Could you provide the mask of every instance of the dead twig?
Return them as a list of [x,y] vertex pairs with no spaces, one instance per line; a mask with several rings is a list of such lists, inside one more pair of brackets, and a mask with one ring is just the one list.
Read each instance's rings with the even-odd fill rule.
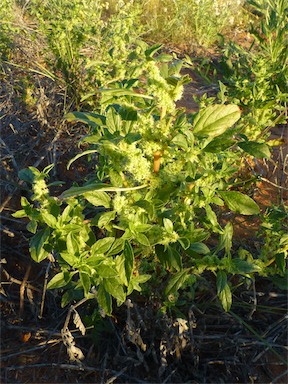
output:
[[19,294],[20,298],[19,311],[19,315],[21,319],[23,314],[24,308],[24,295],[27,282],[31,269],[31,264],[30,262],[27,269],[22,282],[20,286]]
[[16,352],[5,356],[1,356],[0,359],[0,360],[4,360],[9,359],[13,357],[20,356],[18,355],[28,354],[32,352],[40,350],[48,346],[48,344],[52,346],[59,344],[61,340],[59,339],[52,339],[54,340],[50,340],[43,342],[39,343],[38,345],[34,347],[29,349]]
[[40,308],[39,319],[42,319],[44,308],[45,299],[48,282],[49,272],[51,266],[51,262],[49,261],[47,266],[46,268],[44,282],[42,295]]
[[121,371],[116,373],[115,375],[114,373],[114,376],[107,380],[105,384],[111,384],[119,377],[123,375],[123,374],[127,369],[127,367],[124,367]]
[[7,145],[1,137],[0,138],[0,142],[2,145],[6,150],[9,156],[16,171],[18,174],[19,169],[18,165],[13,154]]
[[257,297],[256,293],[255,280],[253,279],[251,279],[252,286],[253,292],[252,304],[252,308],[250,312],[247,317],[248,317],[249,320],[252,320],[252,317],[255,312],[256,312],[257,308]]
[[[9,282],[14,283],[21,286],[23,282],[23,281],[14,278],[4,269],[2,269],[3,272],[6,278]],[[33,290],[37,292],[41,292],[41,290],[35,287],[26,281],[26,287]],[[3,284],[3,281],[2,282]]]

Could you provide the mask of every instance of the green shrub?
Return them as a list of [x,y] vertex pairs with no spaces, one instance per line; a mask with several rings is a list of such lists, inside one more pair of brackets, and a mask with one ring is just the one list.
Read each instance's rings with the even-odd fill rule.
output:
[[[90,124],[91,133],[82,139],[82,143],[89,144],[91,148],[73,158],[67,166],[71,166],[80,156],[96,154],[95,173],[81,186],[75,185],[56,197],[52,197],[45,181],[51,166],[42,171],[32,168],[20,172],[20,179],[32,184],[32,203],[22,197],[22,210],[16,213],[15,217],[29,217],[28,230],[34,234],[30,241],[31,257],[38,262],[51,257],[57,261],[61,270],[48,284],[48,288],[66,288],[62,301],[62,306],[79,296],[79,291],[86,297],[96,295],[100,308],[108,314],[112,313],[112,297],[120,306],[134,290],[141,290],[140,285],[144,283],[153,275],[157,276],[157,268],[163,269],[168,279],[163,296],[174,295],[206,270],[212,271],[216,277],[218,295],[225,310],[229,310],[232,301],[231,286],[228,275],[238,274],[252,277],[255,272],[263,273],[264,263],[243,252],[237,253],[232,250],[233,227],[231,223],[221,226],[216,215],[225,207],[245,215],[259,214],[259,207],[250,197],[232,189],[236,170],[241,155],[234,134],[237,129],[234,125],[240,118],[240,109],[234,105],[210,105],[194,116],[187,115],[174,104],[181,95],[188,78],[180,75],[182,62],[157,53],[159,46],[147,47],[142,41],[140,51],[144,49],[145,62],[141,62],[139,70],[140,77],[113,83],[113,89],[101,88],[100,113],[78,112],[69,113],[66,117],[69,121],[78,121]],[[217,246],[211,248],[208,241],[212,235],[219,238]]]

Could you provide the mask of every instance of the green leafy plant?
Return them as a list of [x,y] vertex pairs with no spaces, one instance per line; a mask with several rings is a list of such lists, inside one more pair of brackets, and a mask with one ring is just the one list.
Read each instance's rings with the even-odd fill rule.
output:
[[245,120],[242,130],[243,134],[250,139],[258,142],[267,140],[271,128],[278,124],[285,123],[285,112],[287,108],[287,91],[288,79],[287,58],[288,42],[287,16],[288,4],[287,0],[252,0],[248,2],[254,15],[254,23],[250,28],[250,33],[255,39],[248,50],[234,43],[230,43],[224,48],[225,62],[225,81],[228,86],[225,91],[227,100],[242,107]]
[[[110,14],[109,2],[97,1],[90,4],[82,0],[76,0],[72,2],[66,0],[56,1],[44,1],[34,0],[29,3],[28,9],[30,14],[37,18],[40,29],[47,39],[49,50],[47,54],[47,59],[56,73],[60,71],[67,87],[68,94],[76,104],[77,110],[80,106],[82,97],[94,91],[96,86],[104,86],[109,79],[108,73],[112,79],[122,77],[125,72],[125,62],[128,58],[131,48],[129,41],[134,42],[139,33],[141,26],[137,24],[138,7],[132,3],[122,4],[120,1]],[[90,104],[96,105],[95,100],[93,104],[90,98]],[[104,74],[104,67],[108,68]],[[50,58],[52,53],[55,58]]]
[[259,257],[262,259],[266,266],[267,275],[273,276],[273,281],[282,289],[288,289],[287,284],[287,267],[288,245],[288,236],[287,207],[283,206],[281,207],[273,206],[268,208],[264,214],[258,235],[262,242],[262,245]]
[[[52,255],[61,270],[49,281],[48,288],[65,288],[61,305],[67,304],[81,293],[85,297],[97,297],[100,308],[108,314],[112,313],[112,297],[120,306],[134,290],[141,290],[140,284],[145,283],[157,269],[157,265],[166,270],[168,280],[165,290],[165,295],[175,294],[189,282],[193,276],[199,276],[206,270],[212,271],[217,277],[218,295],[225,310],[229,310],[232,298],[228,274],[252,274],[261,270],[263,263],[258,260],[248,261],[243,256],[232,255],[233,228],[231,224],[221,227],[216,214],[224,207],[244,215],[259,214],[259,207],[250,197],[232,189],[236,167],[231,165],[242,154],[235,145],[234,126],[240,119],[241,114],[238,106],[221,104],[208,106],[195,115],[186,115],[182,109],[176,108],[175,102],[182,95],[183,86],[189,79],[180,75],[182,62],[157,53],[161,49],[158,45],[145,49],[146,62],[141,65],[142,76],[132,81],[114,82],[112,88],[101,89],[101,107],[99,113],[81,112],[70,113],[65,117],[70,121],[79,121],[90,125],[91,133],[80,141],[91,147],[70,160],[69,167],[73,166],[80,156],[97,154],[96,170],[82,186],[76,185],[62,192],[61,196],[51,197],[46,181],[51,166],[41,172],[31,167],[20,172],[20,178],[33,186],[32,204],[24,196],[21,201],[22,209],[13,216],[29,218],[28,230],[34,234],[30,242],[31,257],[39,262]],[[212,249],[208,241],[212,234],[219,237],[218,245]]]

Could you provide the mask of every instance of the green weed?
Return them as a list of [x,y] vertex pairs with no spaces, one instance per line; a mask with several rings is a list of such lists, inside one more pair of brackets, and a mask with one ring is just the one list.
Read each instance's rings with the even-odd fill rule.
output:
[[255,39],[248,50],[234,43],[230,43],[225,49],[224,55],[226,56],[225,71],[225,81],[227,85],[227,100],[241,106],[245,115],[245,124],[241,132],[252,140],[266,140],[270,129],[278,124],[285,123],[285,115],[287,111],[288,81],[288,68],[287,64],[288,52],[288,29],[287,16],[288,4],[287,0],[260,0],[258,1],[249,1],[252,11],[257,14],[258,22],[256,21],[255,25],[251,25],[250,32]]
[[13,34],[18,30],[13,23],[14,18],[13,15],[13,10],[14,0],[3,0],[1,5],[0,12],[0,64],[2,60],[7,60],[12,49],[13,43]]
[[[139,34],[139,28],[136,24],[138,8],[131,3],[115,6],[113,12],[109,14],[109,2],[97,1],[90,4],[83,0],[70,1],[66,0],[56,1],[44,1],[34,0],[29,3],[29,13],[38,19],[40,29],[47,38],[48,46],[47,58],[51,60],[51,51],[54,57],[55,63],[49,63],[56,72],[60,71],[67,87],[68,95],[72,97],[78,109],[82,97],[93,90],[98,86],[103,86],[103,79],[108,80],[107,72],[110,70],[113,78],[121,76],[121,71],[125,73],[123,57],[128,57],[130,47],[127,40],[134,38]],[[103,77],[104,64],[108,68],[112,65],[113,69],[108,69]],[[115,70],[118,60],[123,67]]]
[[[230,210],[246,215],[259,215],[259,207],[249,196],[231,189],[237,168],[233,166],[241,156],[241,151],[237,148],[234,134],[241,115],[238,107],[234,105],[210,105],[194,116],[188,116],[174,104],[181,97],[184,84],[190,79],[180,75],[182,62],[158,53],[160,45],[150,47],[141,42],[140,49],[145,48],[146,61],[139,66],[139,77],[123,82],[115,81],[112,88],[100,88],[100,113],[76,112],[67,114],[66,119],[87,123],[91,128],[90,134],[81,141],[91,147],[70,161],[69,168],[80,156],[97,154],[96,171],[82,186],[75,185],[55,198],[51,196],[45,180],[51,167],[41,172],[33,168],[21,171],[19,177],[33,186],[32,203],[22,197],[22,209],[13,216],[29,218],[28,230],[34,234],[30,242],[31,258],[39,262],[52,255],[62,269],[49,283],[48,288],[66,288],[61,302],[63,306],[73,299],[75,292],[82,292],[85,297],[96,295],[100,308],[110,315],[112,311],[112,297],[120,306],[134,290],[141,290],[140,286],[157,273],[157,265],[165,271],[168,279],[163,296],[177,295],[177,291],[205,271],[212,271],[215,275],[218,296],[226,312],[232,304],[231,287],[228,276],[236,274],[251,276],[256,272],[263,273],[264,263],[243,252],[237,256],[232,250],[233,228],[231,222],[222,228],[216,214],[225,206]],[[217,247],[211,247],[208,240],[213,235],[219,238]]]
[[[260,255],[253,255],[245,249],[235,250],[233,246],[233,227],[231,223],[221,224],[221,213],[228,210],[243,215],[260,215],[259,207],[248,195],[237,190],[238,172],[243,155],[269,159],[270,151],[263,134],[267,127],[281,121],[285,103],[286,88],[282,81],[286,79],[285,54],[285,29],[282,16],[285,2],[274,13],[272,0],[257,9],[261,22],[261,34],[257,28],[253,32],[259,39],[258,49],[246,52],[232,43],[226,51],[226,77],[220,87],[218,102],[212,98],[203,97],[198,114],[187,114],[175,104],[182,97],[184,85],[190,81],[189,76],[180,75],[185,62],[174,55],[163,53],[161,44],[149,45],[140,38],[146,29],[140,24],[141,8],[132,2],[98,1],[88,4],[83,0],[40,1],[30,0],[28,9],[31,15],[36,17],[49,45],[47,58],[53,56],[52,69],[61,73],[76,110],[65,115],[67,121],[87,124],[90,132],[79,142],[86,148],[69,162],[68,167],[77,166],[77,160],[82,156],[87,156],[95,171],[80,184],[76,184],[54,197],[47,182],[52,165],[41,171],[32,167],[21,171],[18,176],[30,187],[30,198],[21,197],[22,209],[13,215],[30,219],[27,228],[30,233],[30,256],[39,263],[47,259],[59,267],[59,272],[49,280],[48,288],[62,290],[62,306],[83,299],[96,298],[101,312],[112,315],[114,301],[120,306],[133,291],[141,291],[143,286],[162,287],[163,311],[176,308],[180,300],[180,290],[185,290],[187,300],[193,296],[192,290],[207,271],[214,279],[217,295],[225,311],[229,311],[232,304],[233,276],[251,280],[257,274],[283,280],[285,261],[287,257],[286,237],[276,225],[276,219],[269,214],[264,219],[262,236],[267,240]],[[151,16],[148,21],[155,31],[166,24],[166,38],[177,39],[176,31],[190,37],[191,31],[198,44],[211,45],[241,4],[232,9],[229,2],[212,1],[170,2],[147,1],[145,5]],[[267,239],[272,235],[281,245],[273,248],[273,255],[268,256],[271,243]],[[273,44],[275,35],[280,44]]]

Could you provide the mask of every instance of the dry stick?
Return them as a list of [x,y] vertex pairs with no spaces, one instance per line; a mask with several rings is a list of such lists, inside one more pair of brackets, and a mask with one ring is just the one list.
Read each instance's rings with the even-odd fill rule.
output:
[[101,377],[101,382],[99,383],[104,384],[104,377],[107,365],[108,355],[108,353],[107,350],[104,356],[103,365],[102,363],[103,368],[101,369],[103,369]]
[[[10,275],[5,269],[2,269],[2,270],[6,277],[8,281],[9,281],[16,284],[21,285],[22,285],[23,281],[16,279],[11,276]],[[37,292],[41,292],[41,290],[33,286],[29,283],[26,282],[26,287]]]
[[[15,325],[5,324],[5,328],[15,330],[20,330],[24,332],[30,332],[39,336],[43,335],[47,335],[50,337],[57,337],[61,338],[62,336],[60,332],[55,332],[51,330],[39,329],[37,329],[33,327],[19,326]],[[71,333],[72,334],[80,331],[78,330],[80,329],[74,329],[70,331]],[[94,326],[92,325],[88,327],[87,326],[86,330],[89,330],[94,328]],[[78,336],[76,334],[75,338],[82,337],[80,338],[84,337],[82,335]]]
[[162,383],[163,384],[167,383],[175,372],[178,370],[176,369],[174,369],[166,378]]
[[123,375],[123,373],[127,370],[127,366],[125,367],[119,372],[115,374],[114,375],[113,377],[107,380],[105,384],[112,384],[119,376]]
[[[284,159],[283,162],[283,166],[282,173],[280,179],[280,183],[283,184],[284,184],[284,180],[285,176],[284,177],[285,173],[287,176],[287,172],[285,172],[286,167],[288,162],[288,154],[287,154]],[[284,191],[282,190],[280,191],[281,203],[284,204]],[[283,153],[281,148],[282,157],[283,159]]]
[[31,263],[29,263],[28,267],[24,276],[22,283],[21,283],[19,292],[20,298],[19,314],[20,318],[22,317],[24,309],[24,295],[27,282],[31,269]]
[[120,337],[119,333],[112,320],[110,316],[109,319],[110,324],[114,330],[114,331],[119,343],[120,348],[121,346],[122,352],[123,352],[125,356],[127,356],[127,352],[123,343],[122,340],[121,335]]
[[288,315],[285,314],[282,318],[275,322],[267,328],[265,332],[260,336],[265,337],[267,337],[273,330],[274,334],[277,330],[277,334],[281,329],[281,327],[285,329],[286,329],[286,325],[285,323],[282,327],[281,324],[281,323],[287,320],[288,320]]
[[19,169],[18,165],[13,154],[10,150],[7,145],[1,137],[0,138],[0,142],[6,150],[10,157],[13,165],[16,171],[17,171],[18,173]]
[[74,305],[71,305],[68,311],[64,325],[62,329],[64,330],[68,329],[68,327],[72,312],[78,307],[83,304],[87,301],[91,299],[89,298],[84,298],[79,301],[79,302]]
[[44,309],[45,297],[48,283],[49,271],[49,270],[51,266],[51,262],[49,261],[45,272],[45,276],[43,288],[41,303],[39,316],[39,319],[42,319]]
[[191,351],[193,354],[195,346],[195,343],[194,338],[195,340],[193,329],[196,328],[197,324],[195,315],[194,314],[193,309],[194,305],[192,305],[189,309],[188,313],[189,325],[190,337]]
[[39,343],[38,346],[25,350],[20,351],[13,353],[9,355],[3,356],[0,357],[0,360],[4,360],[9,359],[9,358],[36,351],[37,350],[42,349],[48,346],[48,344],[54,344],[51,346],[53,346],[60,343],[62,341],[59,339],[53,339],[55,340],[50,340],[43,342]]
[[251,320],[254,313],[256,312],[257,308],[257,297],[256,293],[255,280],[253,279],[251,279],[253,291],[253,297],[252,302],[253,302],[251,311],[250,312],[247,317],[248,317],[249,320]]
[[276,184],[261,176],[259,176],[260,180],[261,180],[268,183],[277,188],[283,190],[288,191],[288,188],[284,187],[281,186]]

